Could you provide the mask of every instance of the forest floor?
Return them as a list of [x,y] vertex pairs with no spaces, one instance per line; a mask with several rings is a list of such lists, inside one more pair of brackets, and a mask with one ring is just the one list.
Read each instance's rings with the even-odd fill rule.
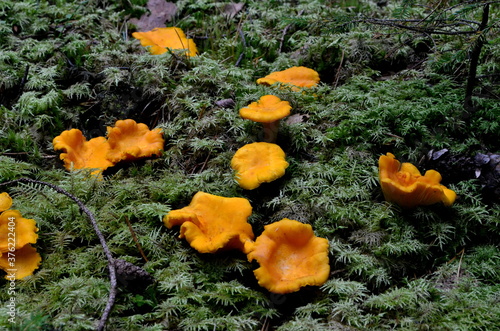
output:
[[[7,192],[24,218],[36,220],[38,239],[33,244],[42,261],[32,275],[16,280],[0,279],[0,328],[12,330],[94,330],[105,324],[107,330],[491,330],[500,325],[500,67],[499,1],[400,1],[251,1],[232,3],[197,0],[86,0],[3,0],[0,5],[0,192]],[[168,229],[162,220],[169,212],[188,206],[197,192],[247,200],[253,209],[248,219],[256,239],[263,233],[264,227],[286,218],[310,225],[316,236],[328,240],[329,273],[326,282],[290,293],[275,293],[260,285],[253,271],[260,267],[239,249],[199,254],[181,235],[178,225]],[[87,140],[98,137],[110,138],[110,129],[127,118],[162,132],[163,152],[136,160],[116,162],[97,176],[89,169],[67,170],[53,141],[67,130],[78,129]],[[284,151],[288,165],[283,176],[250,191],[239,186],[230,162],[240,147],[263,140],[262,124],[242,118],[238,111],[265,95],[274,95],[290,104],[292,113],[281,121],[275,143]],[[379,158],[388,153],[415,166],[423,174],[432,168],[442,175],[441,183],[458,195],[449,207],[442,203],[405,208],[384,198],[379,179]],[[182,50],[153,55],[131,33],[163,26],[180,28],[196,45],[198,54],[189,58]],[[296,66],[308,67],[319,73],[320,83],[309,88],[257,84],[258,78]],[[468,91],[474,49],[481,45],[471,96]],[[8,265],[8,249],[1,249],[0,266]],[[117,271],[116,298],[110,298],[114,285],[112,269]],[[109,265],[110,256],[117,261],[114,268]],[[0,239],[7,242],[7,235],[1,232]],[[0,231],[9,231],[2,222]]]

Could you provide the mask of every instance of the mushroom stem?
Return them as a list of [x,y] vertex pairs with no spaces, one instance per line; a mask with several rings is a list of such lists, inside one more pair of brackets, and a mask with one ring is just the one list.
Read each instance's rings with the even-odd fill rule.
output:
[[263,123],[263,141],[266,142],[271,143],[275,143],[276,141],[279,128],[280,120],[275,120],[277,121],[267,123]]

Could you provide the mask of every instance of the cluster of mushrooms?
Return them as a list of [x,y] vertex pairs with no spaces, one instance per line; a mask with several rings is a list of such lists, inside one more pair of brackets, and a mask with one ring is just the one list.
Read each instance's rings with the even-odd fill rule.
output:
[[30,244],[35,244],[38,238],[37,232],[36,221],[32,219],[27,219],[22,216],[19,210],[10,209],[12,206],[12,199],[7,192],[2,192],[0,195],[0,268],[8,274],[4,277],[9,280],[16,279],[20,279],[32,274],[39,266],[41,262],[41,257],[35,248]]
[[[302,286],[323,284],[329,277],[328,240],[315,236],[311,226],[294,220],[286,219],[265,226],[265,230],[255,241],[251,225],[246,221],[253,211],[248,199],[234,197],[229,198],[212,195],[204,192],[197,192],[193,198],[189,206],[169,212],[164,218],[164,222],[167,227],[180,226],[180,238],[185,238],[193,248],[202,253],[214,253],[222,250],[237,249],[246,254],[249,261],[255,260],[261,265],[254,272],[259,284],[272,292],[282,294],[298,291]],[[236,172],[236,180],[243,189],[251,190],[283,176],[288,165],[284,151],[275,143],[280,120],[290,114],[291,107],[289,103],[273,95],[266,95],[240,110],[240,116],[263,124],[264,141],[248,144],[237,150],[231,162],[231,166]],[[149,51],[153,54],[161,54],[167,51],[177,50],[188,56],[195,56],[197,52],[196,46],[192,40],[187,38],[181,29],[174,27],[152,29],[146,32],[136,32],[132,34],[144,46],[149,46]],[[293,67],[283,71],[275,72],[256,81],[259,84],[272,85],[276,83],[287,85],[293,91],[317,85],[320,77],[316,71],[303,67]]]
[[[192,247],[201,253],[213,253],[233,249],[239,250],[247,255],[249,261],[256,260],[260,266],[254,273],[260,285],[273,293],[283,294],[297,291],[304,286],[319,286],[326,282],[330,272],[328,239],[316,237],[310,225],[286,218],[265,226],[262,234],[256,238],[248,219],[252,212],[252,207],[247,199],[236,197],[227,198],[199,191],[195,194],[190,204],[183,208],[170,211],[163,219],[164,225],[169,228],[180,226],[180,238],[185,238]],[[122,161],[129,161],[162,154],[164,142],[160,129],[149,130],[147,125],[127,119],[117,121],[114,127],[107,127],[107,137],[98,137],[87,140],[79,129],[67,130],[53,140],[54,149],[63,151],[60,156],[67,170],[87,168],[100,176],[104,170]],[[264,141],[247,144],[236,151],[231,161],[231,167],[235,172],[235,179],[243,189],[252,190],[264,183],[271,182],[283,176],[288,165],[284,151],[275,143],[280,120],[289,115],[292,108],[289,103],[273,95],[265,95],[238,111],[241,117],[263,124]],[[387,153],[379,158],[379,178],[385,199],[406,208],[442,202],[446,206],[453,204],[456,198],[455,192],[440,184],[441,174],[431,169],[422,176],[416,167],[409,163],[399,163],[393,154]],[[7,228],[9,219],[16,218],[16,253],[23,262],[19,263],[16,277],[21,278],[33,273],[42,260],[30,243],[35,243],[37,239],[35,221],[22,218],[18,211],[9,210],[12,201],[6,192],[0,196],[0,252],[0,268],[6,269],[9,265],[3,253],[7,252]],[[186,51],[185,56],[195,56],[197,52],[196,46],[178,27],[156,29],[146,32],[137,32],[132,35],[154,54],[161,54],[171,49]],[[321,81],[317,72],[305,67],[293,67],[256,80],[258,84],[277,85],[295,92],[315,86]]]
[[66,130],[53,139],[53,149],[65,151],[60,154],[60,159],[64,161],[64,165],[67,170],[88,169],[93,169],[91,174],[100,176],[103,171],[112,166],[122,161],[131,161],[155,155],[160,156],[163,150],[164,140],[160,129],[149,130],[148,125],[141,123],[136,123],[133,119],[117,120],[114,127],[107,127],[107,137],[100,136],[87,140],[79,129]]
[[[231,163],[232,168],[238,172],[237,180],[241,187],[251,190],[257,187],[263,182],[270,182],[282,176],[288,164],[285,160],[285,155],[279,146],[274,144],[278,130],[280,120],[290,114],[291,106],[287,101],[283,101],[272,95],[265,95],[255,102],[240,110],[240,115],[244,118],[263,123],[264,141],[246,145],[237,151]],[[429,170],[422,176],[416,167],[409,163],[399,163],[393,154],[389,153],[379,158],[379,177],[385,199],[396,203],[404,208],[411,208],[422,205],[428,205],[440,202],[447,206],[453,204],[456,198],[456,193],[440,184],[441,176],[437,171]],[[169,51],[176,50],[187,56],[196,56],[198,52],[193,39],[187,39],[183,31],[176,27],[164,27],[145,32],[133,32],[133,36],[140,41],[143,46],[147,46],[152,54],[161,54]],[[314,86],[319,82],[319,75],[314,70],[303,67],[294,67],[283,71],[275,72],[263,78],[258,79],[257,83],[266,85],[285,84],[293,91]],[[257,162],[256,154],[269,155],[268,161],[262,163],[262,167],[248,167],[248,161]]]
[[[185,238],[193,248],[202,253],[213,253],[230,249],[238,249],[247,255],[249,261],[257,260],[261,267],[254,271],[260,285],[275,293],[287,293],[298,291],[302,286],[323,284],[329,276],[328,239],[315,237],[311,226],[294,220],[286,219],[267,225],[264,231],[256,240],[251,226],[247,221],[252,212],[252,208],[248,200],[243,198],[229,198],[212,195],[204,192],[197,192],[193,198],[189,206],[169,212],[164,218],[164,224],[169,228],[180,225],[180,238]],[[108,127],[107,137],[98,137],[87,141],[81,132],[76,129],[65,131],[53,141],[54,150],[64,150],[60,157],[68,170],[87,168],[94,168],[96,173],[100,173],[117,162],[155,155],[160,155],[163,148],[163,140],[160,131],[151,131],[143,124],[136,124],[132,119],[116,122],[115,128]],[[236,152],[231,162],[231,167],[236,171],[236,180],[243,189],[251,190],[283,176],[288,165],[283,151],[275,142],[280,119],[290,115],[291,105],[273,95],[266,95],[240,110],[240,116],[264,124],[264,142],[257,142],[245,145]],[[185,56],[193,56],[197,54],[196,45],[178,28],[159,28],[146,32],[136,32],[132,35],[141,41],[142,46],[150,46],[149,51],[153,54],[161,54],[169,50],[186,50]],[[276,72],[258,80],[257,83],[271,85],[277,83],[290,85],[293,91],[317,85],[320,76],[314,70],[303,67],[294,67],[280,72]]]
[[[169,212],[164,218],[164,224],[169,228],[180,225],[180,238],[185,238],[192,247],[202,253],[215,253],[223,250],[234,249],[242,251],[250,261],[256,260],[261,267],[253,271],[260,285],[273,293],[284,294],[297,291],[304,286],[320,286],[328,279],[330,271],[329,258],[329,244],[327,239],[315,236],[311,225],[286,218],[265,226],[263,233],[254,240],[254,234],[251,226],[247,221],[252,212],[252,207],[247,199],[235,197],[229,198],[212,195],[204,192],[197,192],[193,198],[189,206]],[[271,182],[283,176],[288,165],[284,151],[275,142],[280,120],[290,114],[291,107],[289,103],[273,95],[264,95],[259,100],[239,110],[240,117],[262,123],[264,127],[264,141],[247,144],[236,151],[231,161],[231,166],[235,172],[235,179],[243,189],[252,190],[264,183]],[[278,83],[283,86],[289,86],[294,91],[318,85],[319,76],[316,71],[303,67],[293,67],[283,71],[275,72],[258,80],[257,83],[271,85]]]

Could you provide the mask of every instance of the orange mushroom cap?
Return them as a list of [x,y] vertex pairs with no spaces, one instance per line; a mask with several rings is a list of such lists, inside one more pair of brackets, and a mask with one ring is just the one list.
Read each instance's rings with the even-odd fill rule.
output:
[[175,50],[186,50],[185,55],[190,56],[196,56],[198,51],[193,39],[187,39],[182,29],[175,27],[165,27],[163,28],[156,28],[150,31],[144,32],[136,32],[132,33],[132,36],[140,41],[142,46],[151,46],[149,50],[153,55],[157,55],[165,53],[168,49]]
[[[36,243],[38,236],[36,233],[38,230],[35,220],[23,218],[21,214],[18,210],[8,210],[0,214],[0,253],[10,252],[13,246],[17,250],[29,243]],[[12,230],[14,231],[15,237],[15,246],[9,245],[10,241]],[[11,225],[13,221],[15,225]]]
[[85,168],[98,169],[91,174],[98,174],[114,164],[106,158],[106,156],[110,148],[110,147],[107,141],[104,137],[97,137],[87,141],[80,130],[76,129],[71,129],[63,132],[58,136],[53,139],[53,146],[54,150],[62,150],[65,152],[60,154],[60,159],[64,161],[65,168],[68,170]]
[[239,113],[242,118],[249,119],[256,122],[265,123],[270,123],[281,119],[291,114],[290,113],[291,107],[288,101],[282,101],[279,97],[272,95],[266,95],[261,97],[258,101],[250,103],[249,105],[245,107],[240,109]]
[[164,224],[169,228],[180,224],[180,234],[179,238],[185,238],[193,248],[202,253],[213,253],[223,249],[238,249],[246,253],[253,240],[254,236],[251,225],[247,222],[247,218],[251,215],[252,208],[247,199],[241,198],[227,198],[209,194],[201,191],[195,194],[189,206],[176,210],[170,211],[163,219]]
[[107,153],[107,157],[111,162],[116,163],[123,160],[129,161],[144,157],[149,157],[153,155],[161,155],[164,144],[164,140],[160,129],[149,130],[148,125],[141,123],[137,123],[131,119],[127,119],[125,120],[118,120],[115,125],[115,127],[107,127],[107,135],[110,148]]
[[256,240],[247,256],[249,261],[255,260],[261,265],[254,272],[260,286],[264,287],[274,293],[284,294],[298,291],[301,287],[309,285],[318,286],[324,284],[328,278],[330,270],[328,254],[329,250],[328,240],[314,235],[311,225],[285,218],[280,221],[265,226],[264,231]]
[[[302,87],[309,88],[315,86],[319,83],[320,79],[319,74],[314,70],[306,67],[300,66],[296,66],[282,71],[274,72],[262,78],[257,79],[257,84],[272,85],[278,83],[290,84],[296,87]],[[291,88],[295,91],[300,90],[297,88]]]
[[34,270],[38,268],[41,262],[41,257],[34,247],[28,244],[19,249],[17,249],[11,254],[15,254],[15,262],[9,261],[9,254],[3,254],[0,258],[0,268],[7,272],[5,278],[11,280],[9,276],[13,274],[15,279],[21,279],[28,276],[33,274]]
[[283,176],[289,164],[285,159],[285,153],[277,144],[262,142],[256,142],[244,146],[237,150],[231,161],[231,166],[236,172],[236,180],[242,188],[249,190],[259,187],[261,183],[267,182],[271,182]]
[[8,193],[4,192],[3,192],[1,193],[0,194],[0,212],[2,212],[8,209],[12,206],[12,199]]
[[432,170],[428,170],[423,177],[419,170],[413,165],[409,163],[400,163],[393,154],[387,152],[387,155],[382,155],[379,159],[379,178],[383,193],[386,200],[394,202],[404,208],[412,208],[421,205],[429,205],[441,202],[446,206],[452,205],[456,198],[456,193],[440,184],[442,178],[439,172]]

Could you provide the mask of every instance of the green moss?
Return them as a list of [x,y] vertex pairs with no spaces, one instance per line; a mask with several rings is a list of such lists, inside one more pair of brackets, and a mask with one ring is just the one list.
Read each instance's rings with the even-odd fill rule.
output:
[[[181,27],[197,44],[201,55],[188,59],[168,52],[158,56],[151,55],[131,35],[135,27],[126,20],[146,13],[145,0],[119,1],[0,1],[0,183],[25,176],[54,183],[82,200],[96,218],[114,256],[139,266],[153,276],[156,282],[140,289],[121,284],[108,327],[131,330],[326,330],[439,329],[474,330],[489,329],[498,324],[499,206],[484,201],[477,180],[454,181],[442,174],[459,197],[451,208],[438,205],[405,210],[384,201],[378,182],[377,159],[388,151],[416,165],[429,150],[445,148],[469,156],[479,152],[499,153],[500,117],[497,56],[500,48],[491,28],[485,35],[487,42],[479,64],[474,113],[466,113],[462,107],[471,37],[434,35],[432,39],[393,28],[362,23],[367,18],[425,19],[429,14],[420,1],[402,1],[380,6],[371,1],[249,1],[232,19],[224,13],[224,4],[210,1],[176,1],[178,11],[170,25]],[[71,200],[49,188],[34,184],[2,186],[14,199],[14,207],[37,222],[39,238],[35,246],[44,260],[34,275],[16,282],[17,330],[94,330],[106,303],[109,287],[106,259],[88,219]],[[329,239],[331,275],[325,285],[282,296],[271,294],[258,285],[252,272],[256,267],[239,251],[212,255],[196,253],[179,235],[179,228],[167,229],[161,220],[170,210],[185,207],[198,190],[227,197],[247,197],[254,210],[249,220],[257,237],[266,225],[286,217],[312,225],[316,235]],[[89,177],[88,171],[66,172],[51,141],[64,130],[77,127],[89,138],[103,135],[116,120],[130,118],[163,129],[165,152],[156,159],[119,164],[107,170],[101,180]],[[261,125],[240,118],[238,110],[266,94],[273,94],[291,103],[293,118],[282,120],[277,141],[286,153],[290,165],[284,177],[249,192],[239,188],[229,163],[237,148],[262,139]],[[312,89],[296,92],[256,84],[256,79],[294,65],[305,65],[320,72],[321,83]],[[454,13],[462,19],[479,20],[481,8],[468,3]],[[0,306],[0,327],[11,328],[5,303]],[[491,4],[491,24],[498,22],[498,9]],[[0,302],[9,302],[8,291],[0,291]],[[216,102],[231,98],[228,108]],[[8,288],[10,283],[2,278],[0,287]]]

